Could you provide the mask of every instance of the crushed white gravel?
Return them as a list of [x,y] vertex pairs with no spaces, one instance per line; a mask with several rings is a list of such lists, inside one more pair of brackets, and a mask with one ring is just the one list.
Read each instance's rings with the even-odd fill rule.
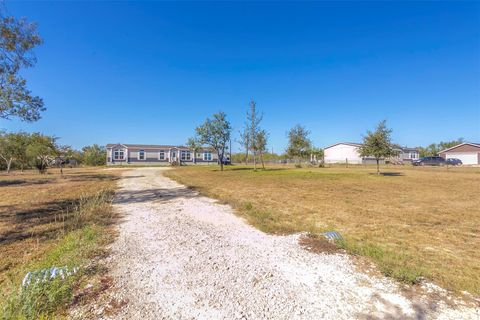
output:
[[163,176],[161,168],[141,168],[127,171],[120,183],[121,188],[117,194],[115,208],[125,216],[119,227],[119,236],[113,245],[111,254],[107,261],[114,283],[113,287],[107,294],[109,299],[127,302],[112,315],[105,312],[104,299],[99,299],[89,316],[95,318],[136,319],[385,319],[480,319],[480,309],[462,305],[448,306],[440,299],[433,301],[429,298],[406,298],[400,291],[399,285],[390,279],[370,276],[355,269],[349,256],[344,254],[316,254],[308,252],[298,245],[298,235],[286,236],[268,235],[248,225],[227,206],[202,196]]

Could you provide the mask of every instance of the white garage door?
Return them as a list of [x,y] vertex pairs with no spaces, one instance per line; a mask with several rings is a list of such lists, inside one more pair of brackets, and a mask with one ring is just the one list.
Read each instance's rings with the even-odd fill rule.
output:
[[478,164],[478,157],[477,152],[464,152],[460,153],[448,153],[446,154],[446,158],[456,158],[461,160],[463,164]]

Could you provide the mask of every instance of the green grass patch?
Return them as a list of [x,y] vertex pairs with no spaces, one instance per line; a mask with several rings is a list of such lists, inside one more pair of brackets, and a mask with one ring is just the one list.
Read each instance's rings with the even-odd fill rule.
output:
[[378,245],[366,241],[356,242],[343,239],[336,241],[337,245],[344,249],[351,254],[355,254],[371,258],[375,261],[383,274],[409,284],[417,284],[424,276],[424,271],[414,264],[410,264],[413,258],[400,252],[397,252],[391,249],[384,248]]
[[[83,268],[99,251],[99,247],[106,241],[105,234],[105,227],[101,226],[87,226],[81,229],[70,232],[64,237],[59,240],[57,245],[51,250],[47,251],[46,255],[39,261],[25,266],[19,270],[15,270],[17,275],[12,283],[13,289],[9,297],[3,301],[0,305],[2,312],[2,319],[28,319],[51,318],[61,307],[65,307],[72,301],[74,284],[86,273]],[[77,273],[64,279],[59,278],[49,281],[35,283],[33,282],[25,288],[20,287],[24,276],[27,272],[42,269],[53,267],[80,267]]]

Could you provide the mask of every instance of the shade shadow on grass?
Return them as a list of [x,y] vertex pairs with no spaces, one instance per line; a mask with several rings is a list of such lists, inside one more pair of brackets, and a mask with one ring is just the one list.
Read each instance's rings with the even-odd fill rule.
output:
[[163,202],[170,201],[177,198],[190,198],[195,197],[199,194],[192,188],[179,187],[179,188],[168,189],[164,188],[155,188],[142,190],[116,191],[115,196],[114,204],[137,203],[141,203],[155,201],[161,201]]
[[[388,176],[395,177],[404,176],[404,173],[398,172],[380,172],[380,174],[379,175],[384,176]],[[369,173],[369,175],[378,175],[377,173]]]
[[[224,171],[226,172],[231,171],[250,171],[255,172],[253,171],[262,172],[266,172],[281,171],[288,170],[288,168],[264,168],[266,169],[260,168],[255,169],[252,167],[227,167]],[[222,170],[219,169],[215,169],[211,171],[217,172]]]
[[[98,195],[87,196],[76,199],[66,199],[47,202],[36,208],[28,209],[13,207],[6,211],[0,212],[0,222],[12,225],[9,229],[0,233],[0,246],[29,238],[41,238],[46,239],[53,238],[60,232],[68,230],[74,230],[83,227],[83,223],[81,221],[82,217],[76,213],[80,210],[88,210],[87,204],[93,201],[98,201]],[[101,216],[104,212],[102,211],[97,213],[93,219],[106,225],[111,223],[108,218]]]
[[4,180],[0,181],[0,187],[13,186],[21,186],[36,185],[45,184],[51,181],[50,180],[50,179],[29,180],[20,179],[16,179],[14,180]]

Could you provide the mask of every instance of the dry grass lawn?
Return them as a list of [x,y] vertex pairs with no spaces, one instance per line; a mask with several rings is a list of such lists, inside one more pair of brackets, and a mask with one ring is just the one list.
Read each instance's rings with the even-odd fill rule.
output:
[[19,288],[19,284],[25,273],[33,268],[49,267],[51,263],[69,263],[74,261],[85,252],[79,252],[75,247],[76,243],[83,241],[82,245],[92,244],[92,250],[96,250],[96,244],[108,223],[107,219],[112,216],[109,200],[113,191],[120,172],[116,170],[105,170],[101,168],[76,168],[72,169],[64,169],[64,176],[60,175],[58,169],[52,169],[46,174],[42,175],[30,170],[24,173],[16,172],[9,175],[0,172],[0,300],[3,302]]
[[179,167],[166,173],[171,177],[208,195],[230,204],[250,223],[266,232],[283,234],[304,231],[315,233],[336,229],[344,236],[345,242],[341,244],[349,251],[373,258],[385,274],[413,283],[424,277],[446,288],[456,291],[465,290],[476,295],[480,295],[480,168],[426,168],[396,167],[384,168],[385,175],[377,176],[374,169],[367,167],[347,168],[341,167],[300,169],[277,167],[255,172],[249,168],[238,166],[228,167],[224,173],[213,167]]

